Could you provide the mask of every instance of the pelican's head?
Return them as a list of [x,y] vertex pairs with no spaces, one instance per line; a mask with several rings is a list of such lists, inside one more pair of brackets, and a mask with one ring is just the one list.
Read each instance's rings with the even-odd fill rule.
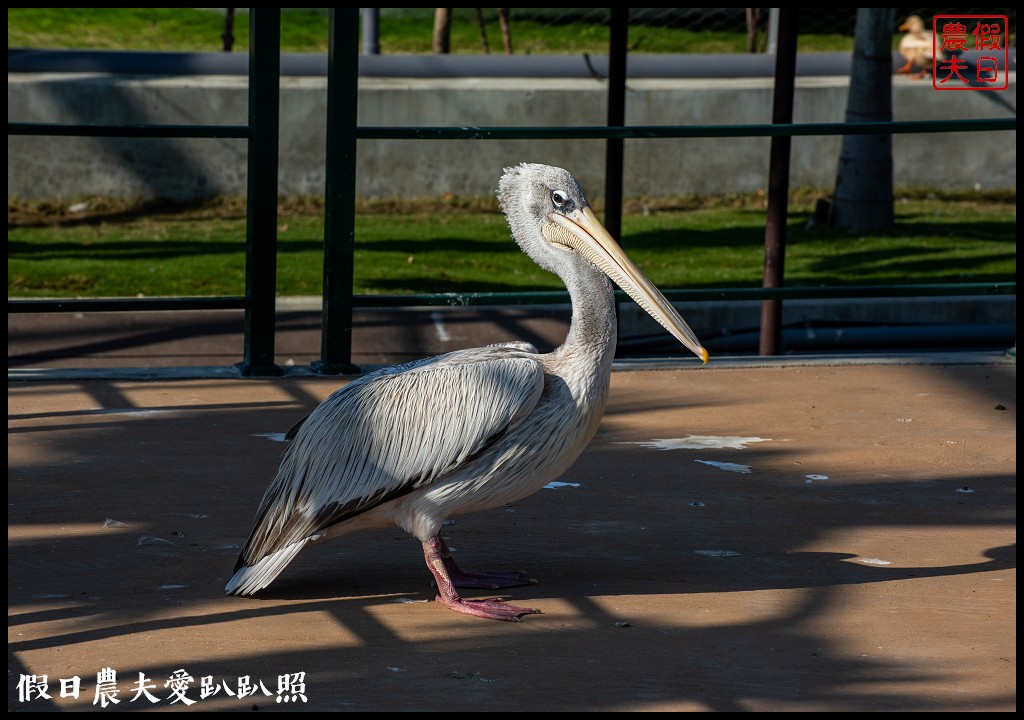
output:
[[540,266],[562,277],[567,265],[581,258],[606,275],[677,339],[706,363],[709,355],[692,330],[666,298],[629,258],[595,216],[578,182],[572,174],[563,169],[546,165],[526,163],[507,169],[499,182],[498,196],[513,236],[524,252]]

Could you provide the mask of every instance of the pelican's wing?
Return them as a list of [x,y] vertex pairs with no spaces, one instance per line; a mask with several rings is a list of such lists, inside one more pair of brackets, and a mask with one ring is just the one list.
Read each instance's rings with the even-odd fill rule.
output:
[[285,547],[315,535],[323,529],[428,484],[475,456],[533,410],[543,391],[544,379],[540,364],[523,343],[461,351],[369,374],[333,393],[293,430],[294,438],[258,510],[256,525],[238,561],[248,566]]

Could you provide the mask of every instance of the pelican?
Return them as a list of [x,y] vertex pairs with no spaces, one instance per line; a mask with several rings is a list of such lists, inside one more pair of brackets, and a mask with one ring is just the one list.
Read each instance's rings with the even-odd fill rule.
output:
[[258,508],[254,527],[242,550],[225,593],[250,596],[270,584],[303,547],[362,530],[398,526],[418,539],[437,588],[437,601],[454,612],[512,622],[540,610],[508,604],[501,598],[463,599],[455,587],[492,589],[532,584],[522,572],[467,572],[458,567],[440,532],[449,517],[501,506],[531,495],[567,471],[595,435],[607,401],[616,339],[616,316],[612,280],[706,364],[709,355],[682,317],[627,256],[597,219],[574,176],[562,168],[526,163],[504,170],[497,194],[513,237],[532,261],[561,277],[571,296],[572,317],[566,341],[551,353],[540,353],[530,343],[512,342],[456,351],[368,373],[334,392],[285,435],[290,444]]
[[907,62],[895,72],[908,75],[915,64],[920,69],[916,76],[922,79],[934,63],[933,44],[933,37],[931,31],[925,30],[925,26],[921,16],[911,15],[897,28],[908,32],[901,38],[898,45],[898,52]]

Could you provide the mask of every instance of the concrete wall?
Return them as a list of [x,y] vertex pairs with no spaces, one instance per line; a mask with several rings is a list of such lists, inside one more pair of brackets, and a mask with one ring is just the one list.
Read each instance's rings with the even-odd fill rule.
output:
[[[185,199],[246,192],[245,141],[229,139],[185,139],[53,138],[8,136],[8,197],[23,199],[72,199],[90,195]],[[509,78],[461,78],[425,79],[362,77],[359,82],[359,123],[364,126],[604,126],[607,86],[597,79]],[[247,115],[247,79],[233,76],[153,77],[96,74],[8,73],[8,121],[74,123],[245,124]],[[576,173],[593,200],[603,197],[604,140],[360,140],[358,148],[358,193],[367,197],[435,196],[444,193],[482,196],[492,194],[503,167],[525,161],[562,165]],[[625,145],[625,196],[662,196],[751,191],[766,187],[769,138],[628,140]],[[627,125],[747,124],[771,122],[772,78],[633,78],[627,85]],[[893,136],[895,185],[946,188],[1016,188],[1016,137],[1014,131]],[[322,194],[324,184],[326,79],[322,77],[283,77],[281,95],[280,192],[286,195]],[[945,92],[933,89],[929,80],[893,77],[894,120],[922,120],[1015,116],[1016,73],[1012,73],[1008,91]],[[842,122],[845,113],[848,78],[844,76],[798,77],[794,122]],[[791,186],[833,187],[841,139],[836,137],[795,138],[793,142]]]

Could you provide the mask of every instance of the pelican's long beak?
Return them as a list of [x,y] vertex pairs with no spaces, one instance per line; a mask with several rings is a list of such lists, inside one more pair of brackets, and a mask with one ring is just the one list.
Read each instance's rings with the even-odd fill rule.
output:
[[554,212],[548,216],[555,225],[546,226],[544,233],[549,242],[569,247],[580,253],[609,276],[613,281],[677,339],[706,363],[708,359],[708,353],[689,326],[665,297],[628,257],[588,206],[575,211],[568,217]]
[[907,22],[905,22],[899,26],[897,30],[905,30],[909,27]]

